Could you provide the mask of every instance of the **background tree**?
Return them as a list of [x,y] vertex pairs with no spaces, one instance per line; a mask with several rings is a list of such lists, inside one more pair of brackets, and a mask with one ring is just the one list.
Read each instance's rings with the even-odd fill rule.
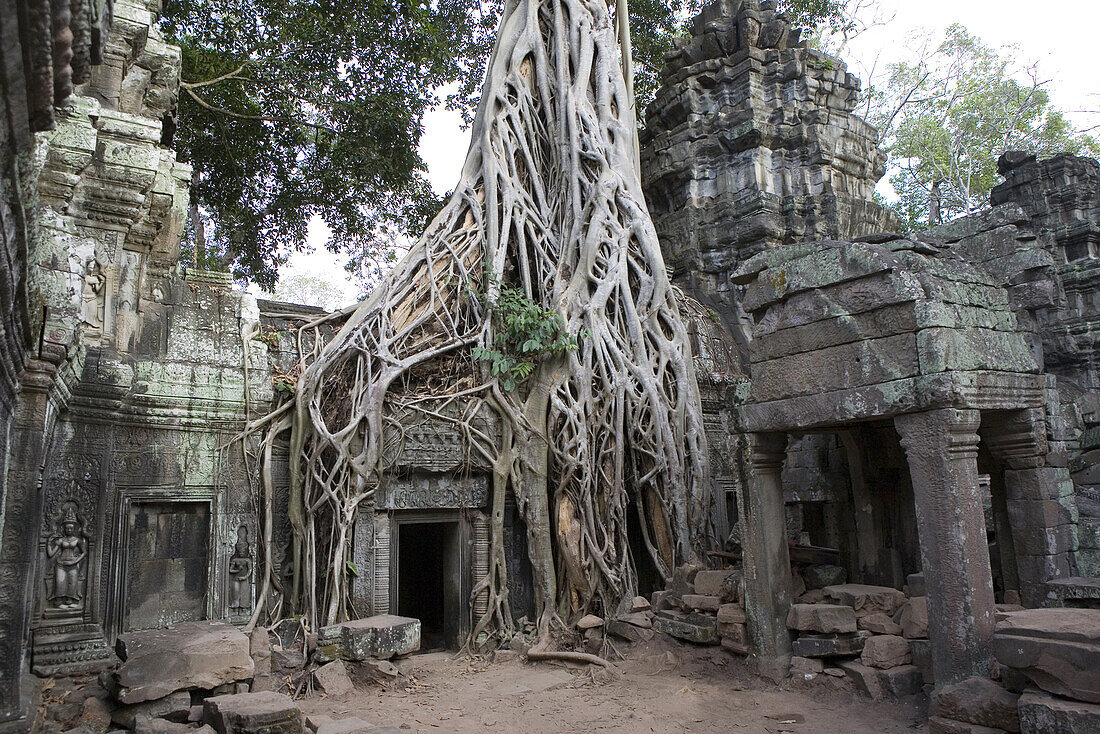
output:
[[908,228],[923,228],[987,206],[990,189],[999,182],[995,161],[1004,150],[1025,149],[1042,157],[1067,152],[1096,154],[1096,142],[1076,130],[1064,115],[1051,104],[1046,81],[1039,76],[1036,66],[1020,64],[1017,47],[990,48],[960,25],[951,25],[938,45],[928,39],[916,52],[916,60],[891,65],[883,82],[869,89],[867,118],[883,133],[884,147],[890,158],[890,182],[899,197],[893,206]]
[[192,263],[231,268],[234,274],[271,289],[287,253],[305,244],[308,219],[317,214],[331,228],[330,248],[372,258],[394,233],[419,229],[440,204],[424,178],[424,165],[417,152],[423,113],[437,102],[435,88],[466,73],[463,60],[481,51],[478,39],[495,21],[479,15],[479,6],[455,0],[427,4],[394,0],[171,0],[163,16],[163,29],[184,53],[175,148],[195,169],[191,190],[193,206],[187,253]]
[[294,272],[280,278],[271,294],[273,300],[304,305],[316,306],[329,311],[334,311],[349,305],[353,301],[341,287],[330,277],[308,272]]
[[[191,188],[192,214],[184,249],[184,262],[222,269],[271,289],[288,254],[305,246],[309,218],[319,215],[331,229],[330,249],[350,254],[352,271],[371,271],[371,263],[386,256],[393,242],[415,238],[442,203],[427,183],[418,150],[423,114],[439,102],[438,89],[457,83],[448,103],[472,120],[503,0],[421,2],[406,0],[169,0],[161,23],[166,35],[183,49],[182,86],[173,142],[181,158],[191,163],[195,172]],[[665,52],[702,4],[701,0],[635,0],[630,3],[639,118],[654,93]],[[798,26],[844,25],[844,0],[786,0],[783,4]]]

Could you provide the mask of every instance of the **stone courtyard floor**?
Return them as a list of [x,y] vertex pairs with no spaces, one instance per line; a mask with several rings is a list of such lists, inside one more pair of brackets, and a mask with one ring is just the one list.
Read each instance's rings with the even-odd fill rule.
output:
[[745,662],[719,648],[687,646],[660,637],[632,647],[626,660],[615,663],[616,674],[593,676],[587,668],[549,663],[527,664],[518,659],[492,662],[454,658],[449,653],[422,653],[397,662],[402,675],[384,686],[373,684],[336,699],[317,694],[299,701],[304,712],[338,718],[356,716],[378,725],[397,726],[410,732],[519,732],[523,733],[616,731],[629,732],[688,732],[890,734],[925,729],[927,701],[924,696],[875,702],[855,692],[847,680],[821,675],[811,681],[774,684],[752,674]]

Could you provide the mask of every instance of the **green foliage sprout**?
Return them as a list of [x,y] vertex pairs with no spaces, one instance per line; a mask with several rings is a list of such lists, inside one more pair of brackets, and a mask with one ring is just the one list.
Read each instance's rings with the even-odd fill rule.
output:
[[564,321],[559,314],[530,300],[523,290],[505,285],[488,273],[487,279],[492,287],[488,293],[474,291],[474,296],[491,310],[495,332],[492,347],[474,347],[471,354],[476,360],[490,362],[490,374],[498,380],[505,391],[512,391],[530,375],[540,361],[578,348],[577,339],[566,332]]

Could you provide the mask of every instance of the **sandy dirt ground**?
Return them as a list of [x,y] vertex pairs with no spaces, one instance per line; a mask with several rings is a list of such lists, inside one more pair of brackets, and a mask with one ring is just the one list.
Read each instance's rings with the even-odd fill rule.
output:
[[821,675],[809,682],[788,682],[778,686],[752,674],[744,661],[720,649],[686,646],[660,636],[632,648],[625,660],[615,663],[615,674],[593,675],[593,669],[549,663],[527,664],[518,659],[490,663],[484,660],[456,659],[445,653],[417,654],[397,663],[402,675],[385,685],[368,684],[339,699],[317,694],[299,701],[304,712],[340,718],[356,716],[378,725],[397,726],[411,732],[519,732],[523,734],[581,732],[685,732],[891,734],[925,729],[927,700],[922,696],[876,703],[854,691],[847,680]]

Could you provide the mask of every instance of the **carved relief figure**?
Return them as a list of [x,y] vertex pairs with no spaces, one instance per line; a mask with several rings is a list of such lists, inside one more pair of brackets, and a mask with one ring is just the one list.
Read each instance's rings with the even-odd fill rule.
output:
[[139,297],[138,290],[141,273],[141,254],[125,249],[122,254],[122,259],[119,280],[117,306],[116,311],[115,346],[122,351],[129,351],[131,339],[137,330]]
[[106,280],[99,262],[93,257],[89,257],[86,261],[83,279],[83,288],[81,296],[82,302],[82,318],[83,322],[96,328],[102,328],[103,324],[104,298],[104,288]]
[[53,587],[49,600],[56,609],[68,610],[81,608],[83,601],[82,569],[87,555],[87,542],[82,523],[77,514],[75,503],[66,502],[62,506],[55,524],[55,533],[48,538],[46,550],[47,557],[52,563],[52,573]]
[[251,610],[252,588],[251,580],[253,564],[248,538],[248,526],[242,525],[238,529],[234,552],[229,562],[229,601],[228,605],[231,613],[242,613]]

